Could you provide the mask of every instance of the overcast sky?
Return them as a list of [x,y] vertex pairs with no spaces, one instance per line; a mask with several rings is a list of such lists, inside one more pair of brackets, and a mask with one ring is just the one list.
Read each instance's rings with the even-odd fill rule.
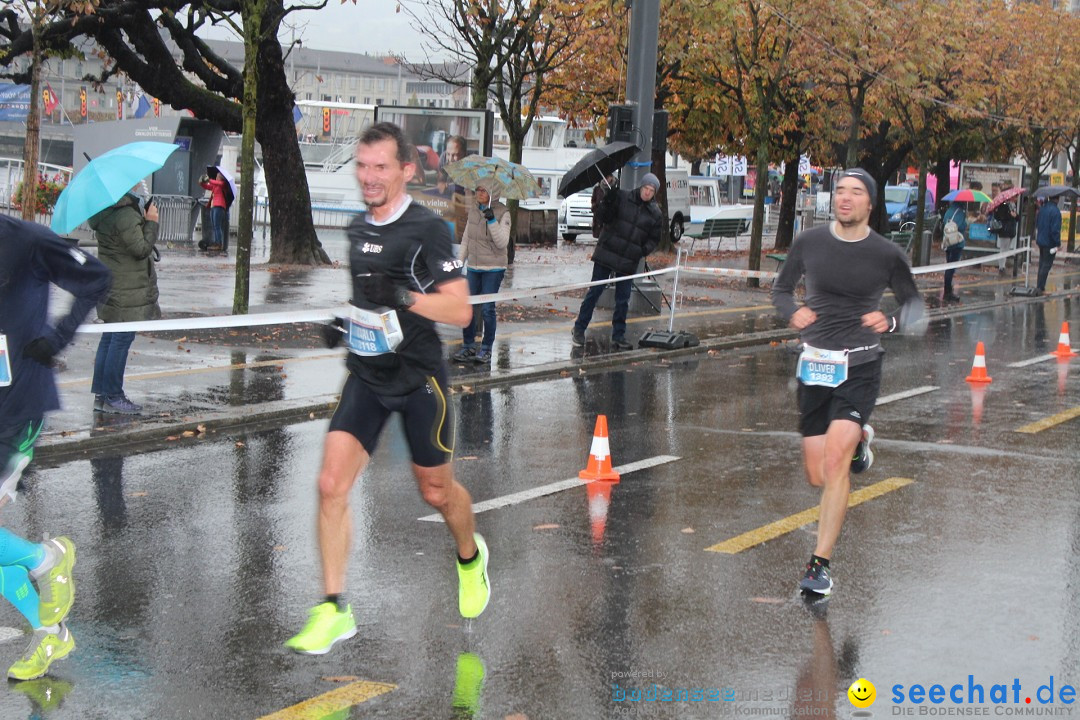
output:
[[[285,22],[296,25],[296,36],[302,40],[305,47],[320,49],[385,55],[390,52],[403,54],[411,61],[423,60],[422,37],[410,27],[410,18],[404,10],[397,12],[398,0],[356,0],[355,4],[350,0],[344,3],[339,0],[327,0],[327,6],[319,11],[309,10],[291,13]],[[212,31],[207,33],[208,37],[224,39],[237,39],[223,32]],[[293,34],[284,28],[281,37],[284,44]]]

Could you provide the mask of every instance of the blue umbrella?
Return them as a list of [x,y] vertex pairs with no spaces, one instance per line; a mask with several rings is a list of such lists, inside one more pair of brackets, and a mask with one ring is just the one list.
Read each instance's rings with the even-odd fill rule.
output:
[[524,199],[534,197],[538,194],[539,187],[535,178],[524,166],[498,158],[475,155],[471,155],[448,164],[443,168],[453,181],[469,189],[484,186],[506,199]]
[[168,143],[144,141],[131,143],[115,148],[95,158],[75,176],[60,195],[55,206],[51,226],[52,230],[60,234],[68,233],[95,214],[114,204],[138,182],[162,167],[169,156],[177,149],[177,145]]

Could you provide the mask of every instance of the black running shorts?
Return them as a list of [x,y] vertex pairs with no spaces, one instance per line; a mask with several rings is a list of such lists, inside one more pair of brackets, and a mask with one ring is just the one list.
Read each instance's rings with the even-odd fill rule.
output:
[[396,412],[401,414],[405,432],[413,463],[422,467],[434,467],[446,464],[452,460],[454,439],[453,413],[446,396],[447,372],[444,366],[420,388],[408,394],[400,396],[380,396],[366,384],[350,373],[342,391],[340,400],[330,423],[330,431],[345,431],[356,437],[369,455],[373,454],[383,427],[390,414]]
[[862,425],[867,423],[876,403],[880,387],[883,356],[879,356],[876,360],[849,367],[848,379],[836,388],[806,385],[799,381],[798,392],[798,402],[800,414],[799,429],[804,437],[825,435],[832,420],[843,419]]

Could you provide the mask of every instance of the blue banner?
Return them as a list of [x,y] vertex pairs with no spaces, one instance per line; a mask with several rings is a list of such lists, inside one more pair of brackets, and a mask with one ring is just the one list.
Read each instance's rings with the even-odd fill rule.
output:
[[0,88],[0,121],[25,121],[29,111],[30,103],[30,86],[7,83],[1,83]]

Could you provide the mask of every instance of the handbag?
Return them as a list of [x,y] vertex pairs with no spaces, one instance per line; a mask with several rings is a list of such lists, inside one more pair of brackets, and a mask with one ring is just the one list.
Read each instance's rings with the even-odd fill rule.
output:
[[1004,225],[1000,220],[994,218],[989,221],[988,228],[991,233],[997,234],[1003,229]]

